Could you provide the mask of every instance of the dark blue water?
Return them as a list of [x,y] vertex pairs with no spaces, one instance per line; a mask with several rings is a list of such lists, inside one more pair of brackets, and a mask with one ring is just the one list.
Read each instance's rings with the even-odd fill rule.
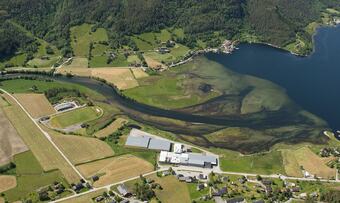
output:
[[333,129],[340,129],[340,26],[337,27],[328,27],[320,28],[315,38],[315,49],[314,53],[307,57],[300,57],[293,55],[288,52],[265,45],[255,44],[243,44],[239,45],[240,49],[229,55],[215,54],[208,54],[207,57],[222,64],[226,67],[240,73],[252,75],[272,81],[285,88],[289,96],[299,105],[303,108],[326,120]]

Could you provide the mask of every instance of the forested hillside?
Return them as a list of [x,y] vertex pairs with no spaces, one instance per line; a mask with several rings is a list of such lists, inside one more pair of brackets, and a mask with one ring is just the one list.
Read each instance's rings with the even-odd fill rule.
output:
[[25,38],[16,30],[11,28],[5,21],[10,20],[23,26],[36,36],[54,44],[65,55],[73,54],[70,48],[70,27],[84,23],[89,23],[97,25],[92,29],[99,27],[105,27],[109,32],[110,43],[112,47],[130,43],[124,36],[151,31],[157,31],[166,27],[183,27],[187,37],[182,42],[193,47],[199,37],[207,41],[213,37],[213,32],[217,32],[224,37],[238,39],[241,34],[246,33],[257,37],[259,41],[266,42],[280,46],[284,46],[294,41],[297,32],[306,40],[311,40],[311,35],[303,31],[308,23],[318,20],[323,10],[329,7],[340,8],[340,2],[336,0],[211,0],[207,1],[193,0],[66,0],[0,0],[0,36],[1,42],[0,51],[2,59],[14,53],[20,49],[27,49],[28,44],[32,44],[31,40]]

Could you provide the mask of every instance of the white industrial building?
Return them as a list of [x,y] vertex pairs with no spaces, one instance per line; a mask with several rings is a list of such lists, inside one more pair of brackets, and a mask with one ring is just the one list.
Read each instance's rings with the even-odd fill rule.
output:
[[163,163],[167,163],[185,165],[202,167],[207,168],[212,168],[212,166],[216,166],[217,164],[217,157],[210,155],[206,155],[198,153],[177,153],[173,152],[161,151],[159,159],[159,162]]

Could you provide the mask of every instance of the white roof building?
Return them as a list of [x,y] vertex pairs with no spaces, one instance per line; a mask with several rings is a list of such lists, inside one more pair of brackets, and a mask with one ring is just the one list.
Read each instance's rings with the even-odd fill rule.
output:
[[177,153],[171,152],[161,151],[159,159],[159,162],[175,164],[179,164],[186,165],[204,167],[212,167],[212,165],[217,165],[217,159],[215,156],[199,154],[200,153]]
[[179,143],[175,143],[174,146],[174,152],[177,153],[182,153],[183,151],[183,145]]

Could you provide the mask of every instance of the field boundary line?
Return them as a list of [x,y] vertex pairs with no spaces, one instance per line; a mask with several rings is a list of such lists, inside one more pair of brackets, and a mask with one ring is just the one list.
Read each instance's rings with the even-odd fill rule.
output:
[[85,181],[87,182],[87,181],[83,176],[70,161],[66,156],[53,141],[50,135],[40,127],[36,120],[31,116],[28,112],[20,103],[16,98],[5,90],[0,88],[1,92],[2,91],[14,100],[26,114],[31,120],[35,125],[43,134],[47,139],[59,153],[71,167],[79,176],[81,178]]

